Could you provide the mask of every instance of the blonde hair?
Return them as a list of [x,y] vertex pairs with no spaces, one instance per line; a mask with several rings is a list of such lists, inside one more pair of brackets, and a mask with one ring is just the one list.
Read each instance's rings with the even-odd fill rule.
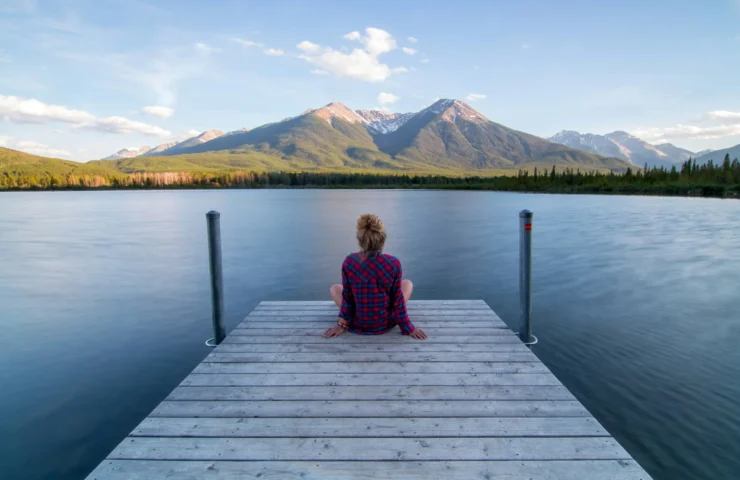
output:
[[362,214],[357,221],[357,239],[363,255],[375,254],[382,252],[386,239],[385,229],[383,223],[376,214]]

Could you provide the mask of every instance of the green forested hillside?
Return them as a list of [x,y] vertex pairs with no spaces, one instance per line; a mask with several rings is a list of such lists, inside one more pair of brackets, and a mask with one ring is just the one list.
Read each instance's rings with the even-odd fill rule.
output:
[[64,175],[72,173],[92,175],[117,173],[113,166],[98,162],[83,163],[52,158],[42,157],[11,149],[0,147],[0,175]]

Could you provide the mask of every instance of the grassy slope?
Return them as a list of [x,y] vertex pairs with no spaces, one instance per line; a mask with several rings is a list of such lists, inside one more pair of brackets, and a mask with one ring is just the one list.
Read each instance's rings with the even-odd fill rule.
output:
[[52,158],[42,157],[15,150],[0,147],[0,174],[5,173],[16,175],[65,175],[71,173],[79,175],[112,174],[118,173],[115,169],[108,165],[96,165],[89,163],[82,163]]

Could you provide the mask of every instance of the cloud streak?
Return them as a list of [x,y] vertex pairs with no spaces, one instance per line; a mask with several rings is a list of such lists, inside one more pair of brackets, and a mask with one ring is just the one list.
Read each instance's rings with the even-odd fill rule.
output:
[[67,123],[75,129],[93,130],[105,133],[121,134],[138,133],[150,136],[167,137],[172,133],[156,126],[118,116],[104,117],[100,118],[88,112],[57,105],[49,105],[35,99],[28,99],[12,96],[0,96],[0,119],[10,123],[26,124]]
[[238,38],[231,38],[232,41],[246,48],[253,47],[261,47],[265,46],[262,43],[256,42],[250,40]]
[[[126,91],[130,90],[132,82],[143,86],[155,93],[157,97],[156,101],[158,105],[170,106],[174,105],[177,95],[177,86],[182,80],[200,77],[206,72],[213,53],[221,50],[203,44],[190,44],[180,47],[165,48],[158,51],[148,51],[137,54],[133,53],[94,54],[88,53],[70,53],[64,52],[59,55],[65,58],[93,66],[97,71],[109,73],[113,84]],[[136,86],[138,94],[140,89]]]
[[714,120],[740,120],[740,112],[736,112],[723,110],[708,112],[707,115],[708,118]]
[[174,113],[174,109],[169,107],[163,106],[146,106],[141,109],[140,114],[161,118],[167,118],[171,117]]
[[199,42],[194,45],[195,50],[199,52],[205,54],[209,54],[221,52],[221,50],[222,49],[213,47],[201,42]]
[[740,135],[740,123],[736,124],[732,124],[709,126],[702,126],[678,124],[672,127],[637,129],[630,133],[640,138],[649,142],[654,142],[683,139],[684,140],[700,140],[715,139],[729,136]]
[[307,40],[300,42],[296,47],[302,52],[297,57],[321,69],[338,77],[350,78],[368,82],[381,82],[395,74],[409,71],[404,67],[391,67],[387,64],[381,62],[379,57],[397,48],[396,41],[391,34],[383,30],[369,27],[365,29],[365,34],[355,31],[346,34],[343,38],[361,43],[363,47],[354,49],[349,53],[313,43]]
[[392,104],[396,102],[401,98],[391,93],[383,92],[381,92],[377,97],[377,101],[382,105],[387,105]]
[[[705,120],[698,125],[682,124],[677,124],[673,126],[663,127],[638,128],[631,131],[630,133],[647,141],[652,142],[659,142],[673,140],[705,140],[721,138],[731,136],[740,135],[740,112],[724,110],[710,111],[701,117]],[[708,125],[712,122],[727,122],[722,124]]]
[[68,150],[49,147],[48,145],[33,141],[19,141],[14,144],[15,148],[24,152],[36,155],[48,157],[71,157],[72,155]]
[[484,94],[480,94],[472,93],[465,98],[470,101],[476,101],[485,99],[488,96]]

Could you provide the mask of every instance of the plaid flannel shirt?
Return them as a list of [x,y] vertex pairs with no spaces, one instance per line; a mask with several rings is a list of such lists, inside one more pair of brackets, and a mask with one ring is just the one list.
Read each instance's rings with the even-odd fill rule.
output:
[[343,297],[339,317],[349,322],[348,329],[351,333],[366,334],[381,334],[398,324],[404,336],[412,333],[415,328],[408,317],[405,301],[401,288],[402,270],[400,261],[391,255],[381,254],[374,254],[364,257],[357,252],[346,256],[342,266]]

